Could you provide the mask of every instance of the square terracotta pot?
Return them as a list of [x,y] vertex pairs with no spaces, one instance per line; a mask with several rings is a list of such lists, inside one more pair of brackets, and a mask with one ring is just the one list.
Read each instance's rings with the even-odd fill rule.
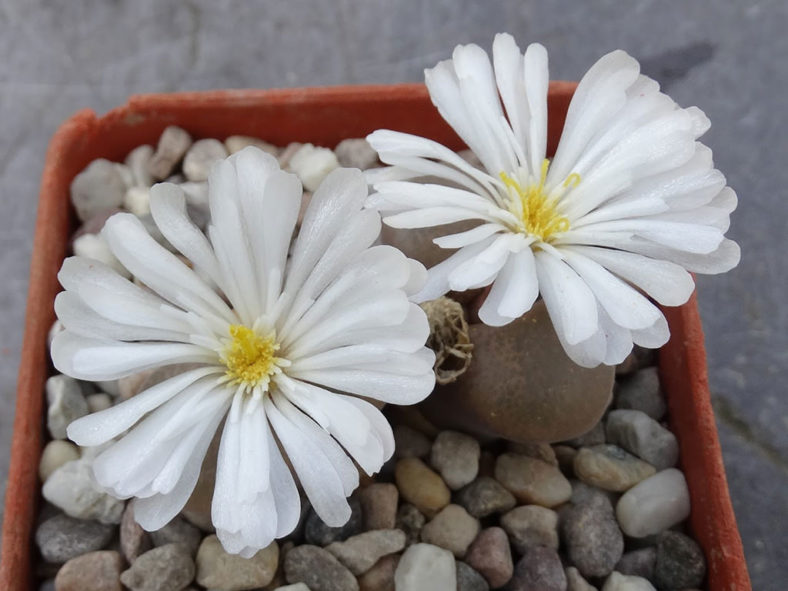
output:
[[[11,591],[31,590],[34,556],[33,538],[40,487],[36,471],[43,443],[44,383],[50,368],[47,351],[47,333],[54,319],[53,302],[59,287],[55,276],[67,251],[67,243],[76,222],[69,202],[69,185],[74,176],[96,157],[121,161],[130,150],[143,143],[155,144],[162,130],[171,123],[183,127],[196,137],[224,138],[234,134],[257,136],[280,146],[295,141],[331,146],[348,137],[361,137],[378,128],[389,128],[426,136],[458,149],[462,143],[438,115],[421,84],[258,91],[223,91],[136,96],[127,104],[99,118],[89,109],[78,113],[64,123],[50,142],[43,174],[30,277],[24,340],[18,379],[17,404],[3,528],[0,590]],[[660,371],[669,406],[672,426],[681,444],[681,463],[689,485],[692,501],[691,527],[708,558],[708,588],[715,591],[744,591],[750,589],[740,538],[731,506],[708,389],[703,335],[695,297],[682,307],[665,310],[673,336],[660,354]],[[575,83],[551,82],[549,100],[549,154],[555,149]]]

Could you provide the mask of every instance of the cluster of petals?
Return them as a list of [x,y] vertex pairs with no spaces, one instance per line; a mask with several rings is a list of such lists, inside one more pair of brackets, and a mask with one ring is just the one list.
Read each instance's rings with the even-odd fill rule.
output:
[[491,327],[508,324],[528,311],[541,295],[563,347],[574,362],[587,367],[621,362],[636,344],[654,349],[669,340],[668,325],[656,303],[672,307],[686,302],[695,288],[691,272],[712,274],[727,271],[739,262],[739,246],[724,236],[738,199],[714,165],[710,149],[696,140],[709,128],[709,121],[697,107],[681,108],[653,80],[641,74],[638,62],[620,49],[604,56],[583,76],[572,98],[555,156],[547,160],[549,62],[545,48],[532,43],[523,54],[510,34],[498,34],[493,42],[492,60],[478,45],[457,46],[451,58],[426,71],[427,88],[436,107],[482,164],[475,167],[442,144],[417,136],[386,130],[375,131],[367,138],[387,166],[367,174],[375,190],[366,205],[383,213],[385,223],[396,228],[431,228],[463,222],[474,226],[460,231],[450,229],[434,240],[440,247],[457,250],[429,271],[429,279],[414,301],[428,301],[448,292],[488,288],[478,316]]
[[83,380],[111,380],[170,365],[172,377],[111,408],[76,420],[68,428],[68,436],[82,446],[108,445],[94,461],[95,480],[118,498],[135,498],[135,519],[147,530],[159,529],[181,511],[194,489],[209,446],[221,427],[211,518],[225,550],[247,557],[295,529],[301,512],[296,477],[318,516],[331,527],[345,523],[351,514],[346,497],[359,485],[359,467],[371,475],[394,453],[391,427],[377,407],[365,399],[408,405],[425,398],[434,387],[433,352],[424,347],[430,330],[424,312],[408,298],[424,286],[425,268],[390,246],[375,245],[381,226],[380,213],[363,207],[368,188],[359,170],[340,169],[330,174],[315,193],[293,241],[303,190],[296,177],[279,169],[276,158],[249,147],[214,166],[209,181],[210,222],[205,234],[188,217],[183,191],[169,183],[153,186],[150,209],[159,231],[182,257],[159,245],[134,215],[122,213],[109,218],[102,232],[114,255],[138,281],[133,283],[97,261],[76,257],[66,259],[58,276],[65,290],[56,297],[56,311],[65,328],[52,342],[52,360],[59,371]]

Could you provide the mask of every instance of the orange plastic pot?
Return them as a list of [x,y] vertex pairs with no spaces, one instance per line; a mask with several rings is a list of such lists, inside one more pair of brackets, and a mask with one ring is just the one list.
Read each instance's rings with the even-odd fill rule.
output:
[[[193,136],[222,138],[235,134],[257,136],[280,146],[297,140],[331,147],[347,137],[361,137],[378,128],[389,128],[430,137],[457,149],[462,143],[437,114],[422,84],[385,86],[366,86],[259,91],[222,91],[138,96],[100,118],[88,110],[79,112],[63,124],[50,143],[43,175],[30,276],[24,339],[18,381],[17,404],[3,527],[0,590],[11,591],[31,590],[34,556],[33,538],[40,484],[36,473],[43,442],[43,387],[50,368],[47,352],[47,333],[54,319],[53,302],[59,287],[55,276],[67,251],[67,243],[76,223],[69,201],[69,185],[74,176],[96,157],[121,161],[130,150],[143,143],[155,144],[164,127],[174,124],[186,128]],[[692,501],[691,527],[709,561],[708,588],[717,591],[748,591],[750,587],[741,543],[729,497],[708,389],[703,335],[695,298],[683,307],[665,310],[673,335],[660,354],[661,374],[669,405],[671,422],[681,445],[681,464],[688,480]],[[557,81],[549,87],[549,152],[554,151],[575,84]]]

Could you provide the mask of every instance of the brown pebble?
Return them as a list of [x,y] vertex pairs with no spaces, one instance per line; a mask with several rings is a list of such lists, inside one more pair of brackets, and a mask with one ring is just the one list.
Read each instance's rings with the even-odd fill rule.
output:
[[571,485],[557,467],[540,460],[518,454],[505,453],[498,457],[495,469],[495,478],[521,502],[528,504],[535,504],[550,508],[561,504],[569,500],[572,492]]
[[371,568],[365,573],[358,577],[360,591],[394,591],[394,575],[400,559],[400,554],[393,554],[382,558]]
[[124,557],[129,564],[133,563],[137,557],[151,549],[152,545],[150,537],[134,519],[133,510],[134,502],[129,502],[126,506],[121,520],[120,529],[120,546]]
[[400,493],[405,500],[413,504],[423,513],[429,517],[433,516],[450,502],[450,491],[441,477],[418,458],[405,458],[397,462],[395,470],[395,479]]
[[81,555],[68,561],[60,568],[55,579],[55,591],[122,591],[120,576],[122,568],[122,559],[119,553],[114,551],[97,551]]
[[358,491],[358,496],[362,508],[364,527],[368,530],[395,528],[399,493],[395,485],[390,483],[374,483]]
[[506,532],[501,527],[492,527],[481,531],[469,548],[465,558],[465,562],[480,573],[485,578],[492,588],[501,587],[511,579],[514,569],[510,547]]

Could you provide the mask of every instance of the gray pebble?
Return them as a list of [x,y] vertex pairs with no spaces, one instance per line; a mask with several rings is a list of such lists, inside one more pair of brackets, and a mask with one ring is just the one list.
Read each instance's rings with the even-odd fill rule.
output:
[[516,505],[516,501],[513,495],[496,480],[487,476],[481,476],[458,492],[457,503],[464,507],[473,517],[482,518],[497,513],[508,511]]
[[85,553],[103,549],[111,541],[116,527],[92,521],[79,519],[60,514],[46,520],[38,528],[35,535],[35,539],[44,560],[51,563],[63,563],[75,557]]
[[598,591],[597,588],[590,584],[579,572],[576,567],[567,567],[565,570],[567,581],[567,591]]
[[613,510],[607,499],[598,498],[589,502],[573,506],[562,514],[561,532],[571,564],[577,567],[581,574],[586,577],[603,577],[609,575],[623,554],[624,544],[623,535],[617,524]]
[[558,553],[552,549],[538,546],[529,549],[518,562],[514,570],[514,574],[507,587],[507,591],[567,591],[567,579]]
[[654,581],[657,587],[670,590],[700,587],[706,572],[706,565],[703,551],[695,541],[680,532],[670,531],[665,531],[658,536],[657,543]]
[[489,585],[481,574],[467,564],[461,561],[456,561],[457,591],[489,591]]
[[179,543],[183,545],[188,549],[192,556],[195,555],[202,539],[202,535],[199,529],[180,516],[176,516],[175,518],[162,528],[154,532],[150,532],[150,536],[154,546],[161,546],[172,543]]
[[629,575],[638,576],[650,580],[654,580],[654,576],[657,551],[655,547],[648,547],[631,551],[624,554],[614,569],[624,575]]
[[170,176],[174,168],[182,159],[188,150],[192,143],[191,136],[184,130],[176,126],[170,126],[165,129],[160,137],[156,150],[148,165],[148,171],[154,180],[163,180]]
[[70,187],[71,201],[80,220],[84,222],[105,210],[121,207],[127,186],[116,164],[104,159],[98,159],[93,161],[80,173],[73,180]]
[[125,503],[109,495],[97,484],[93,475],[92,466],[94,456],[85,452],[81,458],[63,464],[52,473],[42,487],[42,493],[45,499],[62,510],[70,516],[81,519],[95,519],[103,523],[115,524],[120,522]]
[[626,409],[639,410],[656,420],[660,420],[666,413],[666,403],[660,387],[658,371],[657,367],[648,367],[638,371],[631,376],[621,380],[617,385],[614,401],[616,409]]
[[354,575],[329,552],[314,545],[302,545],[294,548],[287,553],[284,562],[284,569],[287,582],[292,584],[302,582],[306,584],[311,591],[358,591],[359,585]]
[[406,535],[408,545],[418,542],[420,538],[420,533],[426,522],[426,517],[413,505],[409,503],[403,503],[399,508],[397,512],[396,523],[396,527],[404,531]]
[[450,550],[458,558],[462,558],[481,529],[478,519],[473,517],[461,506],[454,504],[449,504],[443,509],[428,523],[424,526],[421,532],[422,541]]
[[374,166],[378,163],[378,157],[376,152],[364,138],[350,138],[342,141],[337,145],[334,151],[341,167],[356,168],[365,170]]
[[398,529],[381,529],[366,532],[353,536],[342,542],[335,542],[328,545],[325,549],[332,554],[355,575],[359,575],[367,571],[382,557],[399,551],[405,548],[406,542],[406,536],[404,532]]
[[450,489],[457,490],[473,481],[478,474],[480,454],[481,452],[479,442],[475,439],[465,434],[453,431],[442,431],[436,438],[432,446],[430,459],[433,467],[438,470]]
[[429,439],[422,433],[406,425],[401,424],[394,426],[393,431],[395,442],[395,451],[394,456],[397,458],[407,458],[412,457],[423,458],[429,455],[431,450],[432,445]]
[[528,505],[514,508],[501,517],[501,527],[506,531],[513,546],[519,553],[525,553],[529,547],[538,546],[544,546],[557,550],[559,546],[558,525],[558,514],[553,510],[536,505]]
[[182,591],[195,577],[195,564],[187,549],[179,544],[169,544],[151,550],[139,556],[129,569],[121,573],[121,582],[132,591]]
[[195,142],[189,149],[184,158],[182,169],[187,180],[194,182],[207,181],[212,166],[217,162],[227,157],[228,153],[223,143],[215,139],[202,139]]
[[333,542],[342,541],[361,532],[363,525],[363,515],[360,502],[357,498],[352,497],[348,500],[351,510],[351,516],[345,525],[337,527],[331,527],[327,525],[322,521],[314,510],[310,509],[306,522],[305,531],[305,539],[307,543],[319,546],[325,546]]
[[48,429],[52,438],[62,440],[67,438],[66,429],[71,422],[88,414],[89,409],[81,388],[77,380],[62,374],[58,374],[47,379],[45,388],[48,402],[47,421]]
[[605,430],[602,421],[600,421],[588,432],[574,439],[564,442],[565,444],[576,448],[597,445],[605,443]]
[[578,480],[574,479],[570,481],[572,488],[572,495],[570,502],[574,505],[582,504],[593,500],[600,497],[607,499],[613,507],[620,496],[616,493],[611,491],[607,491]]
[[675,466],[679,456],[679,447],[675,435],[663,427],[656,421],[640,410],[615,410],[609,413],[606,423],[606,432],[608,441],[634,454],[643,460],[651,464],[658,470],[662,470]]

